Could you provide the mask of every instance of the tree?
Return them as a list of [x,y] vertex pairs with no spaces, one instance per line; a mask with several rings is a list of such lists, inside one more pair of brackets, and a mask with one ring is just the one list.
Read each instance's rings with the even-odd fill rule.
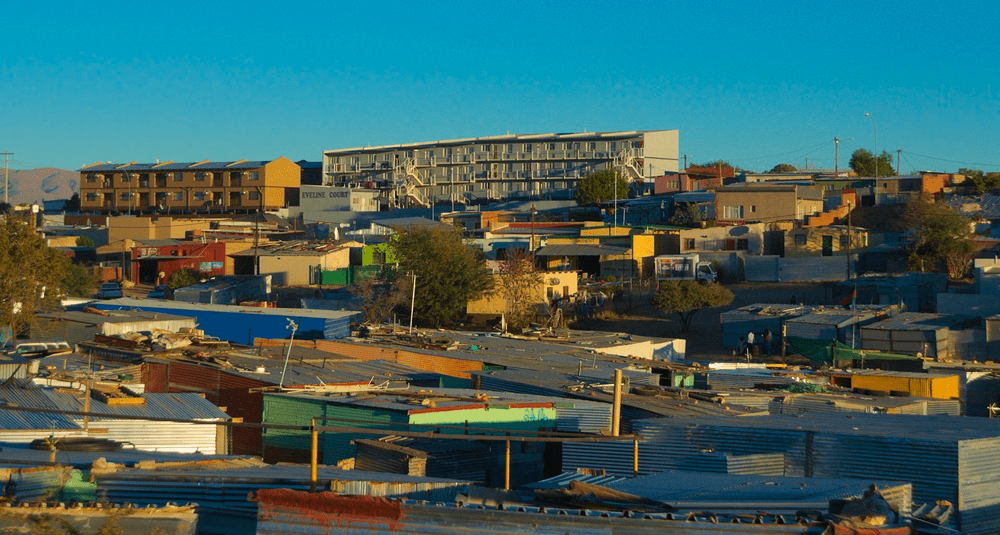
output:
[[[876,160],[870,151],[862,148],[854,151],[849,164],[858,176],[863,177],[876,177]],[[894,176],[896,173],[893,167],[893,163],[892,156],[884,150],[878,158],[877,165],[877,177]]]
[[485,266],[485,259],[481,250],[465,245],[458,229],[447,227],[426,227],[410,226],[394,235],[392,241],[399,263],[399,271],[405,276],[416,275],[416,297],[414,303],[414,318],[421,323],[438,327],[459,320],[469,300],[479,298],[493,288],[492,276]]
[[71,262],[67,267],[66,274],[63,280],[63,288],[68,296],[79,297],[89,297],[93,295],[98,285],[97,277],[93,273],[83,265]]
[[996,172],[984,173],[983,171],[964,168],[960,168],[958,173],[966,176],[972,183],[977,194],[982,194],[986,192],[1000,187],[1000,173]]
[[693,280],[684,280],[682,281],[665,281],[660,284],[657,292],[653,298],[653,304],[656,308],[665,313],[676,313],[680,318],[683,332],[689,332],[692,320],[696,312],[703,308],[723,306],[730,304],[734,298],[734,294],[728,289],[717,283],[702,284]]
[[946,204],[934,202],[929,196],[922,195],[908,205],[906,218],[915,231],[910,248],[908,263],[912,271],[934,271],[941,263],[945,265],[951,279],[962,279],[969,271],[971,262],[979,248],[975,241],[971,221]]
[[666,223],[671,225],[693,227],[699,226],[703,219],[701,210],[699,205],[695,203],[685,203],[675,205],[675,210]]
[[172,272],[168,279],[168,284],[171,289],[178,289],[198,283],[201,279],[201,273],[192,269],[185,268]]
[[92,239],[86,236],[79,236],[76,240],[75,244],[79,247],[94,247],[95,245]]
[[528,326],[529,322],[534,319],[536,298],[542,279],[542,275],[536,267],[533,254],[528,253],[521,249],[517,249],[509,257],[499,263],[499,276],[497,292],[503,297],[507,304],[506,320],[509,327],[518,330]]
[[629,188],[626,180],[616,168],[610,168],[593,173],[582,179],[577,183],[576,198],[577,203],[582,205],[596,203],[618,199],[628,198]]
[[783,173],[790,173],[798,171],[794,165],[786,163],[780,163],[775,165],[771,170],[767,172],[768,174]]
[[0,221],[0,324],[7,328],[15,341],[17,334],[28,332],[35,323],[37,312],[57,309],[65,292],[63,285],[70,261],[64,254],[48,247],[41,236],[22,220],[9,214]]
[[351,290],[352,295],[361,299],[363,304],[361,306],[365,322],[374,325],[379,325],[388,320],[397,308],[410,301],[412,288],[412,277],[406,277],[395,273],[387,280],[379,280],[374,277],[367,277],[357,281]]
[[66,212],[80,212],[80,197],[79,193],[74,193],[71,198],[67,200],[65,207]]

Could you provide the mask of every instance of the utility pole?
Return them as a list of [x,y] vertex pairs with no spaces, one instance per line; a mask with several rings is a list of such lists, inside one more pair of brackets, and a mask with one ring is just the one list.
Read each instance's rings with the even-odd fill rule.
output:
[[9,174],[8,161],[8,157],[13,155],[13,153],[4,151],[3,153],[4,157],[4,203],[9,205],[8,194],[8,182]]
[[896,176],[900,176],[901,166],[900,168],[901,148],[897,148],[897,159]]
[[851,210],[852,206],[850,201],[848,201],[847,206],[848,211],[847,216],[848,225],[847,226],[847,245],[846,249],[847,255],[847,280],[850,280],[852,277],[851,266]]
[[836,135],[834,138],[835,144],[835,173],[834,177],[837,178],[839,177],[839,139]]

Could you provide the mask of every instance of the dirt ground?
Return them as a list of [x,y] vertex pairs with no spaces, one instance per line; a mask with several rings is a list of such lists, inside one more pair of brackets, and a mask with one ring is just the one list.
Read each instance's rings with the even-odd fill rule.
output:
[[[683,338],[687,340],[687,358],[694,360],[735,360],[732,350],[721,346],[722,332],[720,313],[755,303],[789,303],[793,295],[798,303],[813,304],[832,304],[832,286],[824,283],[740,283],[726,285],[734,294],[734,301],[728,306],[699,310],[693,318],[690,333],[682,332],[679,317],[675,314],[664,314],[650,304],[652,291],[636,292],[632,295],[630,307],[626,296],[610,307],[605,307],[607,311],[603,318],[597,318],[573,324],[577,328],[668,338]],[[800,359],[790,358],[787,363],[793,364]],[[779,357],[774,357],[775,362],[779,361]]]

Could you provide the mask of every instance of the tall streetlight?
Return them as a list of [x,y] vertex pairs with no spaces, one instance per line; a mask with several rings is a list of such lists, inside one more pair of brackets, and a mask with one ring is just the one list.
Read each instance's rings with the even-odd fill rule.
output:
[[877,132],[876,125],[874,119],[870,113],[866,112],[865,115],[867,117],[871,120],[873,128],[874,138],[874,151],[875,173],[875,178],[877,179],[878,160],[877,143]]

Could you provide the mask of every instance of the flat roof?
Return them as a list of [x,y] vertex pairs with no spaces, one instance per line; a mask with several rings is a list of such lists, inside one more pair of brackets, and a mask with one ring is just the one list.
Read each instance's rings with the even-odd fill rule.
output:
[[646,133],[676,131],[676,130],[645,130],[569,133],[525,134],[513,134],[421,142],[412,143],[325,150],[324,155],[331,155],[370,152],[389,151],[404,149],[414,149],[424,147],[486,143],[536,141],[542,142],[549,141],[592,139],[613,139],[634,137]]

